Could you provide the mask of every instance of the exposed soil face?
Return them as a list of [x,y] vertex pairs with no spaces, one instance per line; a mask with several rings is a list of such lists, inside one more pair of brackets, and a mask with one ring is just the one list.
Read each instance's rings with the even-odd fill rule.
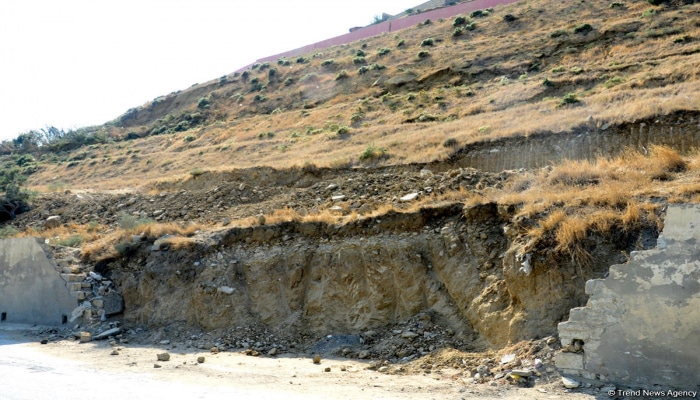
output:
[[[418,197],[460,189],[476,193],[498,187],[517,171],[490,174],[468,169],[447,170],[438,174],[411,165],[362,170],[296,169],[285,171],[264,168],[203,175],[186,181],[160,184],[150,193],[85,192],[41,195],[34,209],[16,219],[15,224],[39,226],[46,216],[60,214],[64,222],[115,224],[123,213],[163,221],[220,222],[216,229],[198,233],[186,248],[177,249],[145,236],[135,236],[125,256],[84,260],[86,269],[94,269],[112,280],[125,298],[124,321],[153,328],[216,331],[221,345],[265,352],[273,349],[308,348],[325,335],[362,335],[362,345],[348,347],[344,355],[357,358],[364,349],[368,356],[398,361],[445,347],[466,350],[500,348],[519,341],[556,335],[556,323],[566,319],[571,308],[585,305],[585,280],[603,277],[610,265],[625,262],[624,252],[655,244],[656,226],[602,236],[590,235],[583,244],[593,261],[584,266],[546,247],[546,243],[524,255],[517,233],[531,227],[532,221],[514,217],[516,209],[489,203],[472,206],[446,200],[412,211],[400,212],[411,205],[398,199],[408,193],[418,193]],[[266,224],[264,213],[289,207],[301,215],[335,208],[337,214],[368,213],[390,203],[400,210],[353,219],[344,224],[296,221]],[[261,225],[249,227],[226,226],[227,220],[256,216]],[[527,256],[531,273],[523,267]]]

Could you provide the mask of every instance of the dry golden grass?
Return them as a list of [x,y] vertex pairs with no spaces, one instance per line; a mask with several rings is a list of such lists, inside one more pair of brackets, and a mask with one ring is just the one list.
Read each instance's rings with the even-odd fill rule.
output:
[[640,228],[645,222],[662,228],[662,222],[658,215],[660,205],[643,199],[652,197],[666,198],[670,201],[697,201],[700,188],[696,183],[700,173],[697,153],[684,158],[668,147],[652,146],[646,154],[629,150],[614,158],[601,158],[594,161],[567,161],[554,166],[551,171],[543,170],[515,178],[504,190],[491,193],[488,200],[519,207],[515,220],[531,219],[537,223],[523,233],[523,252],[529,252],[542,242],[554,243],[555,251],[570,255],[573,260],[582,265],[590,263],[590,256],[581,245],[583,239],[593,232],[605,235],[614,227],[628,231]]
[[[81,255],[84,259],[95,260],[103,257],[116,256],[119,252],[116,246],[119,244],[125,244],[132,243],[134,235],[141,235],[143,240],[153,240],[168,235],[175,235],[167,241],[184,245],[188,238],[204,228],[203,226],[198,224],[156,223],[150,223],[142,224],[129,229],[115,228],[108,230],[103,234],[93,238],[93,240],[85,241],[81,248]],[[178,238],[183,239],[181,244]]]

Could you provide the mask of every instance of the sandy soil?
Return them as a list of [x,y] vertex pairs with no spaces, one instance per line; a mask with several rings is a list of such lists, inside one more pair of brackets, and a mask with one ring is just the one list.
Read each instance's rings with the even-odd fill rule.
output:
[[[369,362],[344,359],[322,359],[320,364],[314,364],[310,356],[292,354],[254,357],[238,352],[221,352],[216,354],[199,350],[182,348],[177,345],[148,346],[127,344],[112,345],[107,340],[80,344],[77,340],[62,340],[39,344],[36,335],[15,329],[2,329],[0,333],[0,364],[3,364],[3,348],[13,355],[15,365],[20,354],[26,356],[26,363],[63,365],[74,370],[98,374],[100,382],[91,381],[86,387],[96,385],[103,389],[122,385],[132,382],[139,386],[139,393],[147,394],[149,385],[157,387],[156,391],[161,394],[168,387],[184,395],[189,390],[201,390],[208,393],[206,398],[228,397],[233,394],[248,398],[361,399],[461,399],[465,398],[576,399],[608,398],[597,396],[590,388],[587,393],[567,391],[558,380],[538,381],[534,388],[522,388],[512,385],[496,385],[468,383],[463,370],[445,369],[430,373],[404,374],[383,373],[367,369]],[[157,353],[170,353],[170,361],[157,361]],[[199,356],[206,357],[203,363],[197,362]],[[41,365],[34,365],[29,368],[35,371]],[[67,371],[56,368],[64,376]]]

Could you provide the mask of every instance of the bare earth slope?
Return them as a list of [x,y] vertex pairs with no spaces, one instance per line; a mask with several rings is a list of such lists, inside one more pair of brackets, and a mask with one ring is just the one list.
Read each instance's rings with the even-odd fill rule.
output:
[[[102,126],[86,128],[43,142],[28,133],[24,141],[1,144],[2,168],[21,168],[38,194],[31,199],[32,210],[3,225],[0,235],[42,236],[54,247],[58,267],[77,273],[94,271],[113,282],[126,301],[123,315],[104,321],[89,318],[76,328],[39,333],[54,345],[73,351],[73,343],[53,342],[84,330],[95,333],[120,326],[114,344],[142,356],[127,344],[160,344],[173,352],[187,349],[182,370],[196,369],[189,358],[194,349],[243,352],[248,355],[317,354],[333,358],[332,371],[347,360],[359,371],[360,362],[381,374],[435,376],[480,395],[508,395],[505,388],[520,386],[552,390],[553,360],[561,346],[556,337],[556,324],[566,319],[571,308],[586,304],[585,281],[605,276],[610,265],[624,263],[631,251],[654,247],[668,202],[699,201],[700,159],[695,151],[700,135],[700,4],[692,1],[560,2],[529,0],[458,19],[425,22],[411,29],[249,69],[155,99]],[[527,370],[531,377],[515,378],[517,369]],[[455,386],[434,393],[454,395]],[[60,217],[53,225],[45,223],[49,216]],[[413,388],[413,396],[430,392]]]

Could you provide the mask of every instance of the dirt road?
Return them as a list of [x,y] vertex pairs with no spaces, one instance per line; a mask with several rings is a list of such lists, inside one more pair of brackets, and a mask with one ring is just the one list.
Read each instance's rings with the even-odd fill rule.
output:
[[[73,399],[77,398],[122,399],[184,398],[193,399],[245,398],[266,399],[413,399],[513,398],[530,399],[592,399],[594,395],[568,392],[556,382],[529,388],[467,384],[459,371],[442,370],[440,374],[406,375],[392,375],[366,369],[367,363],[355,360],[337,359],[323,359],[320,364],[314,364],[308,356],[287,354],[276,357],[252,357],[233,352],[211,353],[169,345],[152,347],[125,344],[113,346],[107,341],[85,343],[69,340],[51,341],[43,346],[23,327],[3,325],[0,331],[0,362],[1,398],[12,400],[37,399]],[[169,361],[157,361],[157,354],[167,352],[171,355]],[[197,361],[197,357],[205,357],[203,364]]]

